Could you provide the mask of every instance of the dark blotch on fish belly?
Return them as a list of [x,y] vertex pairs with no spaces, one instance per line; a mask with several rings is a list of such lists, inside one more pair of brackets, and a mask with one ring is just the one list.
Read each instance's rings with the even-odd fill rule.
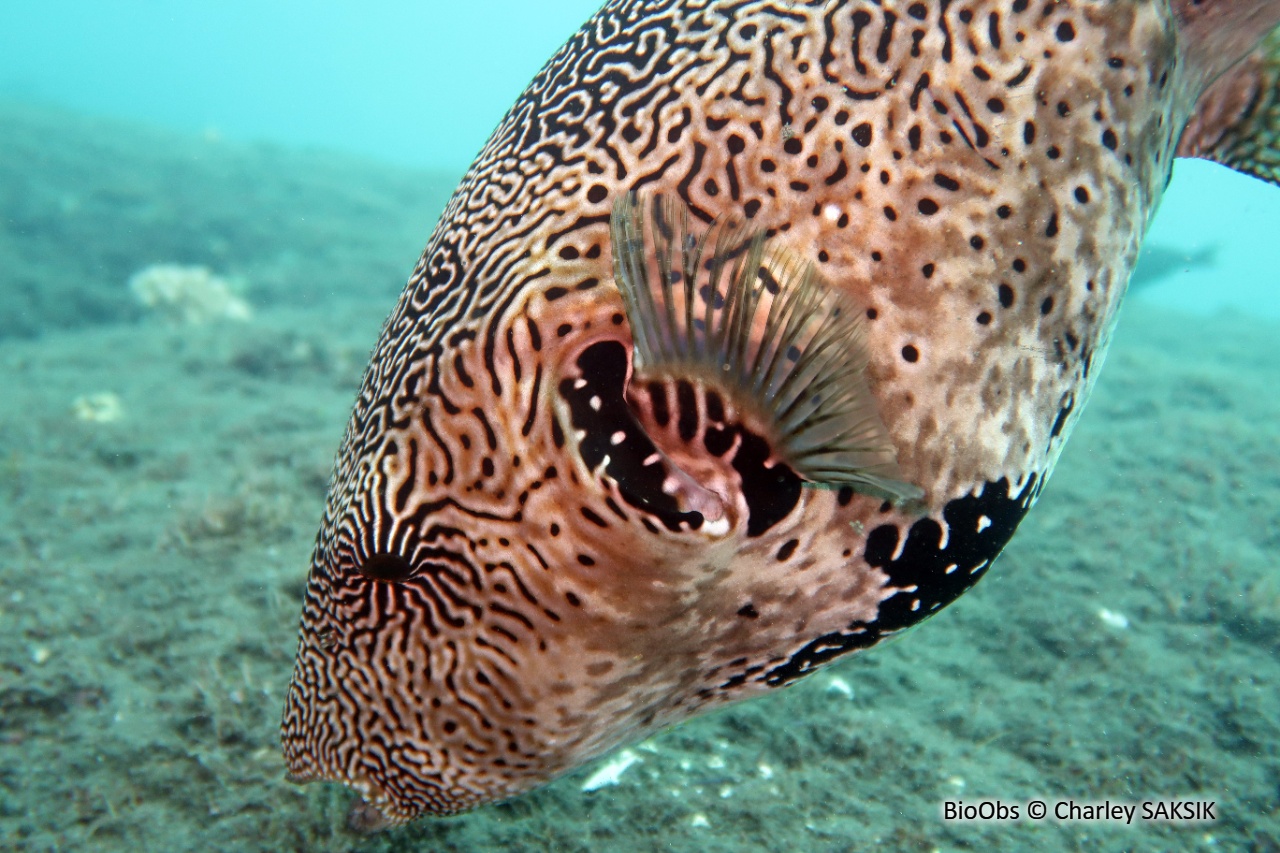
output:
[[897,631],[915,624],[955,599],[976,583],[980,572],[996,558],[1010,539],[1037,493],[1038,476],[1032,475],[1018,496],[1009,496],[1010,483],[1005,479],[986,484],[980,497],[972,494],[949,502],[942,512],[948,527],[946,546],[940,548],[943,528],[930,517],[913,523],[901,553],[895,561],[891,559],[898,547],[898,527],[879,526],[868,535],[864,557],[869,565],[882,569],[889,575],[891,587],[918,587],[914,592],[896,594],[881,605],[875,627],[882,632]]
[[946,544],[942,548],[942,526],[931,517],[914,522],[898,557],[899,529],[896,525],[882,525],[869,532],[863,557],[868,564],[887,572],[890,587],[907,588],[886,599],[880,606],[877,619],[871,623],[854,622],[846,632],[828,634],[810,643],[768,674],[767,683],[778,687],[800,678],[826,662],[847,653],[875,645],[886,634],[913,626],[953,601],[976,583],[981,573],[1003,550],[1039,491],[1039,478],[1033,474],[1017,496],[1009,496],[1010,484],[1006,478],[985,485],[980,495],[971,494],[948,503],[942,513],[949,529]]

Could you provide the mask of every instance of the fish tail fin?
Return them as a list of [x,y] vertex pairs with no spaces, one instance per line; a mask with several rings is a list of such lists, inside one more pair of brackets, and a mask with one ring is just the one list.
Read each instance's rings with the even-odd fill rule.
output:
[[1214,81],[1197,101],[1194,112],[1179,142],[1177,156],[1207,159],[1280,186],[1280,28],[1276,28],[1253,50]]
[[774,454],[800,477],[814,484],[851,487],[857,491],[895,500],[919,499],[921,491],[901,478],[892,441],[880,417],[865,374],[868,362],[862,314],[820,278],[813,264],[770,247],[763,233],[723,219],[698,232],[692,227],[689,209],[675,200],[655,195],[647,205],[630,193],[616,201],[611,220],[614,270],[633,335],[635,380],[641,385],[673,379],[681,383],[699,382],[724,393],[736,410],[752,415],[767,433]]

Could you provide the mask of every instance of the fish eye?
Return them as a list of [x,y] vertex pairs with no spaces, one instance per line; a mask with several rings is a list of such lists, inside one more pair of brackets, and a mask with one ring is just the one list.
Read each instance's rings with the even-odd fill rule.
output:
[[384,582],[403,582],[414,575],[414,567],[409,560],[398,554],[381,553],[372,555],[356,568],[364,576],[372,580]]

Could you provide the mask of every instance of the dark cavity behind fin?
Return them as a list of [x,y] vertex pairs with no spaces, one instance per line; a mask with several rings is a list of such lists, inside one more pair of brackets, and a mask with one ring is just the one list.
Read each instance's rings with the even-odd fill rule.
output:
[[813,265],[782,251],[770,251],[763,233],[722,219],[699,233],[693,232],[687,207],[657,195],[647,205],[631,193],[615,202],[611,223],[615,281],[623,297],[634,341],[634,370],[639,380],[692,376],[720,388],[771,428],[773,452],[802,478],[814,484],[851,487],[857,491],[894,500],[919,499],[923,491],[901,479],[892,443],[865,378],[867,359],[861,314],[820,278]]
[[1177,149],[1177,156],[1207,159],[1280,186],[1280,28],[1268,36],[1260,46],[1216,80],[1200,98]]

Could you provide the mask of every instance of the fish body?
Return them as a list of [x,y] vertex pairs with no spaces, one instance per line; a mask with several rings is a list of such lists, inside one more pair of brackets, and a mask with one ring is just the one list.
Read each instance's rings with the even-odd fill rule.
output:
[[[620,744],[714,706],[779,688],[852,651],[868,648],[936,613],[984,574],[1038,498],[1101,366],[1130,272],[1182,141],[1264,176],[1275,139],[1242,154],[1238,137],[1257,140],[1258,102],[1238,97],[1248,86],[1275,94],[1257,68],[1235,88],[1225,83],[1193,140],[1181,139],[1202,95],[1280,20],[1280,3],[1171,4],[1162,1],[765,2],[765,0],[614,0],[590,20],[534,79],[466,174],[376,344],[337,462],[305,594],[299,652],[283,720],[284,750],[293,778],[339,780],[363,798],[352,819],[366,830],[515,796]],[[758,391],[776,376],[745,356],[712,355],[708,329],[737,293],[779,304],[782,295],[817,287],[810,311],[854,352],[835,367],[829,342],[800,354],[816,353],[803,385],[842,370],[843,417],[858,420],[869,454],[830,477],[796,460],[826,440],[794,438],[778,400]],[[755,256],[727,287],[647,302],[654,278],[687,281],[705,273],[692,259]],[[722,354],[759,343],[776,308],[725,321]],[[771,367],[800,376],[795,357],[778,354]],[[730,363],[761,382],[737,381],[716,372]],[[671,353],[662,346],[683,333],[692,343]]]

